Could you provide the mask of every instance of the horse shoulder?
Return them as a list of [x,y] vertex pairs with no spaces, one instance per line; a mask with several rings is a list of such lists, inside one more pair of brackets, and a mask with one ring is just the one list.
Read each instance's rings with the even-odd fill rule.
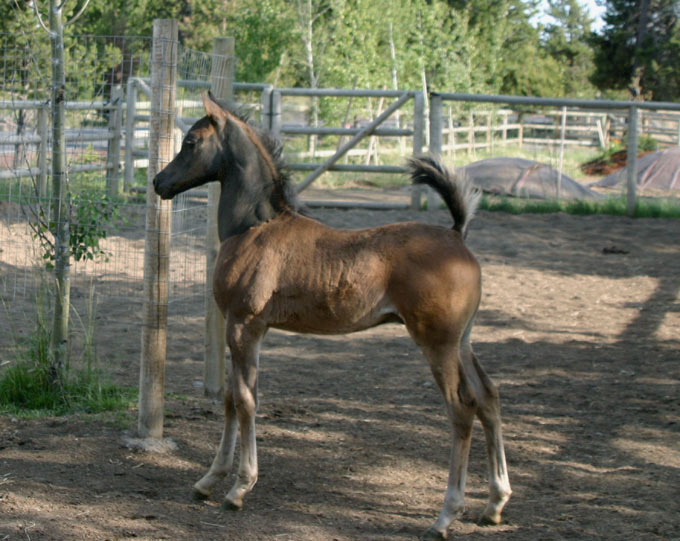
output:
[[222,243],[216,263],[213,281],[213,292],[217,303],[224,314],[228,313],[245,312],[255,314],[262,311],[277,284],[282,254],[276,242],[270,239],[272,232],[263,224],[238,235],[228,238]]

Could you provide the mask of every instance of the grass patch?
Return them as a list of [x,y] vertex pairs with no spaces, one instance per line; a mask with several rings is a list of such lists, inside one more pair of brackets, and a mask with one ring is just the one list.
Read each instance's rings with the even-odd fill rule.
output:
[[42,365],[29,361],[23,360],[15,363],[5,370],[0,377],[0,412],[23,417],[44,416],[58,416],[79,412],[88,413],[127,410],[135,403],[137,391],[102,382],[100,376],[94,377],[83,370],[74,372],[65,377],[58,386],[52,382],[51,374]]
[[20,355],[17,360],[8,364],[0,373],[0,412],[23,416],[64,415],[77,412],[96,413],[107,411],[127,410],[136,400],[137,389],[122,388],[106,381],[98,369],[91,367],[65,369],[61,377],[55,380],[54,371],[48,360],[50,344],[48,334],[42,330],[35,333],[20,350]]
[[[528,213],[541,214],[561,212],[576,215],[595,215],[600,214],[620,216],[627,216],[627,203],[625,197],[612,197],[600,200],[576,200],[572,201],[540,200],[491,196],[484,195],[480,202],[480,210],[504,212],[512,214],[521,214]],[[637,202],[634,217],[639,218],[680,218],[680,201],[676,199],[640,198]]]
[[85,339],[82,362],[75,366],[67,359],[65,366],[58,367],[52,362],[51,349],[51,333],[45,317],[48,301],[41,287],[36,299],[38,311],[35,329],[27,339],[15,339],[16,358],[0,366],[0,413],[26,417],[63,415],[80,412],[93,413],[128,410],[136,400],[137,390],[120,387],[109,382],[98,365],[94,345],[94,313],[92,308],[88,314],[88,326],[84,325]]

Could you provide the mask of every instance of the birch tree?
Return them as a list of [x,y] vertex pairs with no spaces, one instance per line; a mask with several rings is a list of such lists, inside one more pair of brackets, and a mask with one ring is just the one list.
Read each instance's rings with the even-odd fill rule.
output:
[[70,194],[68,172],[66,165],[65,120],[66,84],[65,78],[64,27],[78,19],[87,6],[89,0],[85,0],[81,7],[67,23],[62,20],[65,1],[49,0],[49,28],[44,24],[37,0],[33,4],[37,20],[50,37],[52,68],[52,78],[50,99],[52,124],[52,216],[54,243],[54,271],[56,288],[51,341],[51,370],[54,383],[60,382],[68,349],[70,300],[70,204]]
[[[339,2],[332,0],[296,0],[296,12],[302,47],[302,57],[301,61],[306,77],[306,86],[312,89],[319,89],[322,78],[323,59],[326,48],[333,38],[333,24],[324,25],[323,31],[319,32],[318,28],[330,12],[339,7]],[[319,101],[317,97],[312,97],[310,125],[319,126]],[[309,141],[309,153],[314,156],[316,149],[316,135],[311,135]],[[333,19],[328,17],[332,24]]]

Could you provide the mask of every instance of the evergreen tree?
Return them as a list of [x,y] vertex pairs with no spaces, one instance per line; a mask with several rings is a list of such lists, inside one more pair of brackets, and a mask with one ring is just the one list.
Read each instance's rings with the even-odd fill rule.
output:
[[549,0],[548,14],[553,20],[544,29],[544,45],[548,53],[559,65],[561,74],[560,81],[561,90],[560,95],[583,98],[593,96],[596,90],[589,80],[594,69],[593,52],[588,42],[591,36],[591,26],[592,20],[584,8],[578,0]]
[[469,15],[469,22],[471,29],[476,35],[477,50],[471,68],[485,78],[484,85],[486,92],[519,95],[540,96],[553,95],[558,92],[560,71],[556,61],[540,47],[539,31],[531,22],[537,13],[538,4],[537,0],[496,0],[491,2],[483,0],[449,0],[448,4],[459,10],[465,9]]
[[646,99],[675,101],[680,97],[680,12],[680,7],[677,0],[607,0],[602,33],[593,37],[596,70],[592,78],[593,83],[600,89],[627,89],[632,97],[640,95]]

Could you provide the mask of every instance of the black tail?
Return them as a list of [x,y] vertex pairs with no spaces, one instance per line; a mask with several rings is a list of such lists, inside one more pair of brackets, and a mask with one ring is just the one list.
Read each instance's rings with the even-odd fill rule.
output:
[[440,162],[432,156],[419,156],[409,159],[407,165],[413,184],[424,184],[433,188],[442,198],[446,204],[454,220],[453,229],[465,236],[467,227],[477,208],[482,193],[474,189],[470,182],[459,179]]

